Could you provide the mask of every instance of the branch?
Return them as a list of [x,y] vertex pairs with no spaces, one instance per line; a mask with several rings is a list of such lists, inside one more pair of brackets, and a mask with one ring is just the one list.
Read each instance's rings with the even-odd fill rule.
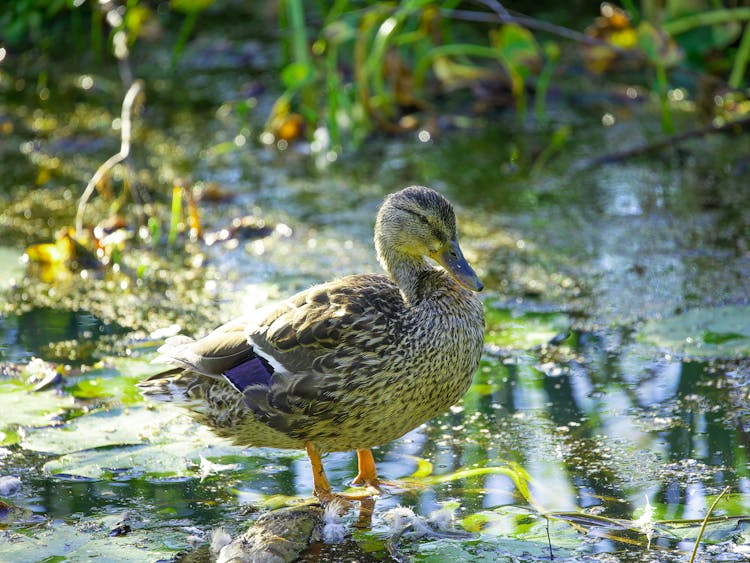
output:
[[138,95],[143,88],[143,81],[137,80],[132,83],[125,96],[123,101],[121,115],[121,144],[119,152],[113,155],[102,164],[96,171],[89,181],[79,201],[76,216],[75,232],[77,236],[81,234],[83,230],[83,215],[88,201],[97,185],[108,172],[117,164],[124,160],[129,156],[131,140],[131,116],[134,103]]
[[637,51],[624,49],[611,43],[559,25],[554,24],[523,15],[511,15],[507,11],[495,9],[495,13],[455,9],[445,9],[441,11],[447,16],[458,20],[491,23],[517,24],[527,28],[544,32],[588,46],[606,46],[617,54],[632,57],[643,57]]
[[705,127],[693,129],[671,136],[663,138],[655,142],[637,146],[621,151],[613,152],[594,159],[582,165],[577,171],[595,168],[605,164],[609,164],[622,161],[630,158],[661,150],[672,146],[686,140],[713,134],[738,131],[750,128],[750,115],[743,118],[728,122],[721,125],[710,125]]

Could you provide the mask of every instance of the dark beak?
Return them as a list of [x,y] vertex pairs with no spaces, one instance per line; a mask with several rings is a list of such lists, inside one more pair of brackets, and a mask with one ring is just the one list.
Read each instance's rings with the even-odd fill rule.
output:
[[456,239],[454,238],[446,243],[441,249],[431,255],[460,285],[469,290],[477,292],[483,290],[483,284],[464,257],[462,252]]

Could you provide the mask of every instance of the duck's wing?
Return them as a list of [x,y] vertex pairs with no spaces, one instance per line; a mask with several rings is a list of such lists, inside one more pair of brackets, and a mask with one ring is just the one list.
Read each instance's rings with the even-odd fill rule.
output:
[[334,375],[337,371],[350,368],[356,363],[374,355],[388,345],[396,325],[403,316],[404,303],[400,293],[394,283],[384,275],[354,275],[310,288],[268,311],[264,316],[248,326],[247,338],[261,354],[287,372],[314,372],[320,374]]
[[158,350],[159,356],[155,358],[154,363],[164,363],[212,377],[220,377],[228,370],[255,356],[253,349],[246,336],[247,319],[236,319],[219,327],[204,337],[197,340],[180,335],[169,338]]
[[400,331],[398,326],[403,315],[404,303],[398,288],[388,277],[380,275],[351,276],[306,290],[266,313],[265,317],[248,326],[247,338],[258,355],[264,358],[275,372],[267,385],[249,385],[242,390],[246,403],[258,418],[273,428],[291,436],[310,439],[314,434],[313,429],[335,428],[336,420],[349,414],[348,408],[353,402],[370,400],[371,378],[381,374],[386,377],[393,359],[389,353]]
[[[398,326],[404,305],[399,290],[388,277],[375,274],[352,276],[310,288],[281,303],[265,307],[248,316],[226,323],[198,341],[179,335],[168,339],[159,350],[160,356],[153,361],[170,364],[178,369],[217,379],[224,379],[243,395],[245,403],[259,421],[292,437],[310,439],[314,428],[331,428],[338,418],[348,414],[348,403],[369,400],[369,379],[378,374],[387,374],[391,359],[387,353],[399,333]],[[170,382],[175,369],[144,380],[139,386],[154,395],[164,394],[165,381]],[[200,391],[207,383],[191,376],[179,379],[188,389],[184,394],[193,400],[206,394]]]

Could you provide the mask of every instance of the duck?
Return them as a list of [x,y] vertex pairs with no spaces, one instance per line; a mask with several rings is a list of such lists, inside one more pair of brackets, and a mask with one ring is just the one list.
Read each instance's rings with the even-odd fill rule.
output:
[[[157,402],[171,402],[184,407],[193,418],[239,446],[306,450],[312,468],[313,494],[321,503],[371,497],[382,489],[371,449],[395,440],[443,412],[460,400],[470,385],[482,354],[485,323],[482,303],[477,295],[484,286],[465,258],[458,241],[455,212],[450,202],[435,190],[422,186],[411,186],[386,196],[377,213],[374,230],[375,253],[384,273],[354,274],[310,287],[280,302],[270,304],[230,321],[197,340],[180,334],[166,339],[154,361],[170,367],[138,383],[144,396]],[[365,487],[365,494],[335,494],[326,476],[321,457],[324,452],[357,451],[358,471],[351,484]]]

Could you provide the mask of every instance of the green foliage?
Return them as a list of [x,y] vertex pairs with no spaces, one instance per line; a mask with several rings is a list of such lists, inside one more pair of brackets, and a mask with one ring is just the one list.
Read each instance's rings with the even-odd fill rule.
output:
[[[267,129],[282,139],[281,130],[296,107],[306,120],[308,135],[320,127],[327,131],[334,151],[346,141],[357,143],[374,128],[393,133],[410,131],[420,125],[413,112],[428,108],[435,93],[469,89],[479,81],[506,82],[512,90],[518,113],[523,116],[526,105],[526,91],[535,72],[542,67],[548,54],[551,63],[559,57],[559,49],[551,47],[542,50],[529,30],[517,24],[496,25],[487,30],[467,28],[459,34],[445,14],[446,4],[427,0],[404,0],[398,3],[372,2],[363,9],[344,1],[337,2],[323,18],[323,27],[313,31],[312,49],[308,49],[309,24],[303,20],[300,0],[287,0],[280,12],[280,27],[289,29],[284,49],[287,59],[280,78],[285,89],[267,123]],[[554,65],[546,65],[546,89]],[[536,109],[540,115],[544,113],[543,100]]]
[[73,0],[16,0],[4,3],[3,8],[0,12],[0,41],[4,41],[13,46],[19,46],[30,41],[34,43],[44,41],[47,29],[53,19],[65,12],[74,9],[77,3]]

